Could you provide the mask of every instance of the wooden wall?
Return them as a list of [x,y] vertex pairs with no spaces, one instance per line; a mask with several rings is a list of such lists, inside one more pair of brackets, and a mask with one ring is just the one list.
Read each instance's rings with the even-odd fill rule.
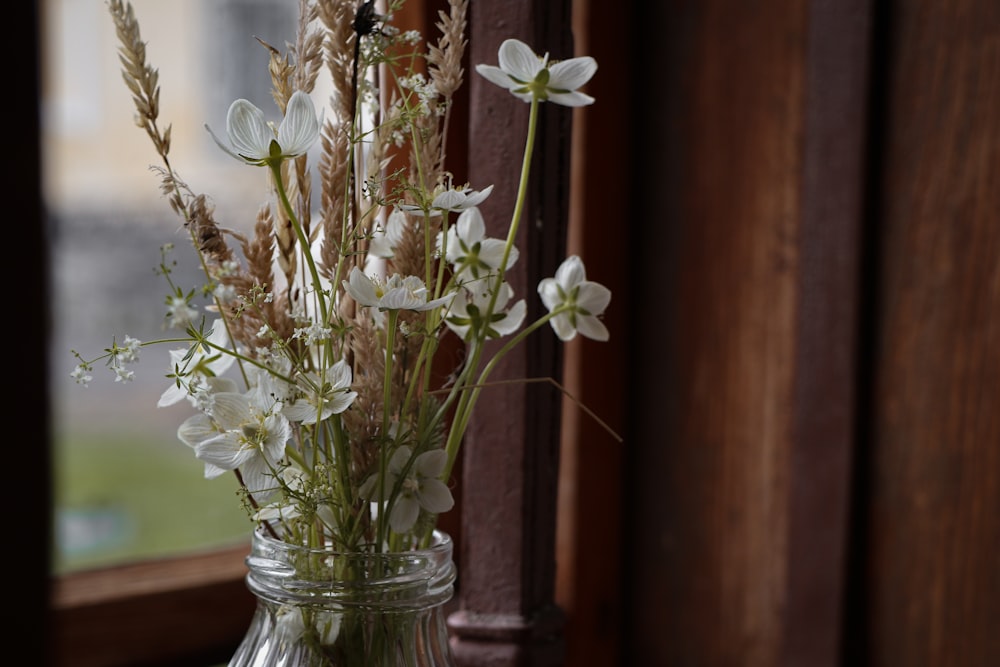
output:
[[867,285],[871,298],[865,342],[867,420],[859,448],[860,495],[853,529],[857,535],[856,603],[851,609],[861,653],[876,665],[1000,665],[1000,286],[1000,4],[987,0],[952,2],[896,2],[884,11],[878,48],[880,102],[872,144],[874,194],[869,224],[876,264]]
[[[772,665],[979,666],[1000,664],[1000,220],[1000,4],[989,0],[949,2],[671,0],[631,10],[590,2],[587,36],[632,48],[631,114],[589,132],[588,169],[628,173],[628,185],[588,189],[584,204],[609,197],[623,206],[619,220],[585,218],[586,252],[600,253],[601,233],[626,236],[620,262],[628,285],[626,435],[621,492],[621,592],[601,608],[618,610],[604,621],[621,631],[618,659],[604,664],[768,666]],[[574,620],[599,618],[599,599],[570,605],[568,648],[589,646],[591,638],[573,634]],[[600,141],[624,142],[633,152],[614,167],[599,162]],[[578,459],[574,480],[601,469],[607,454]],[[609,33],[600,13],[627,18],[627,30]],[[582,384],[600,382],[601,370],[583,371]]]

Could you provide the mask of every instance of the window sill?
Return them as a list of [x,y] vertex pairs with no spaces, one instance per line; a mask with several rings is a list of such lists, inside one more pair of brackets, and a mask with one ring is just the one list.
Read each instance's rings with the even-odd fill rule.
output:
[[209,665],[227,662],[246,631],[255,607],[255,600],[244,584],[247,544],[182,557],[132,563],[123,566],[72,573],[52,580],[53,643],[52,665],[80,667],[154,667]]

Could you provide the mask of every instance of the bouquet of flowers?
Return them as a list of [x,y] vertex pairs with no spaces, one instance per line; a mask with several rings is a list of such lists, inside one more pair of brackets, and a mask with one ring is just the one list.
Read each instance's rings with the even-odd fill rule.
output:
[[[170,288],[166,303],[167,324],[183,333],[156,341],[116,340],[96,359],[76,355],[75,378],[86,385],[95,366],[104,362],[121,382],[129,380],[141,349],[156,344],[170,345],[169,385],[159,399],[160,406],[189,401],[194,413],[178,428],[178,437],[204,465],[205,478],[236,474],[248,512],[260,529],[285,542],[348,552],[398,552],[427,545],[438,515],[454,506],[449,481],[469,420],[497,362],[527,336],[548,324],[564,342],[578,334],[602,341],[609,335],[600,318],[610,300],[610,290],[587,279],[581,258],[571,256],[537,288],[548,313],[525,325],[526,305],[513,292],[504,275],[519,258],[514,242],[524,203],[539,105],[546,102],[570,106],[590,105],[594,100],[579,90],[597,70],[592,57],[554,61],[512,38],[500,46],[498,65],[477,65],[476,72],[531,107],[520,185],[506,238],[488,238],[479,205],[491,194],[491,184],[456,184],[446,165],[446,137],[454,95],[462,82],[467,0],[452,0],[440,17],[436,40],[393,28],[392,17],[404,0],[391,0],[380,14],[371,0],[301,0],[299,29],[286,54],[269,45],[274,114],[240,98],[230,106],[224,134],[208,128],[219,148],[247,165],[247,177],[259,178],[266,196],[249,231],[231,230],[217,224],[210,198],[185,184],[170,160],[170,127],[160,124],[158,72],[148,64],[133,7],[120,0],[108,2],[118,33],[123,76],[135,104],[137,119],[156,149],[161,190],[188,233],[205,271],[206,284],[187,290],[173,283],[167,260],[160,266]],[[433,370],[448,336],[461,342],[462,358],[442,382]],[[333,92],[320,111],[315,104],[317,80],[320,75],[329,77]],[[484,343],[495,338],[503,341],[490,356]],[[318,158],[309,157],[318,141]]]

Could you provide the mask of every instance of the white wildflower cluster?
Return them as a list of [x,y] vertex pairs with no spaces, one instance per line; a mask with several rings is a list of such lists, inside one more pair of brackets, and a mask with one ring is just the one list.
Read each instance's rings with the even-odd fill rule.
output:
[[[430,81],[421,73],[415,73],[409,76],[401,77],[398,81],[399,87],[403,90],[411,90],[416,96],[418,101],[416,105],[413,105],[412,110],[420,114],[429,114],[434,107],[434,103],[438,96],[434,83]],[[444,108],[440,107],[437,113],[444,113]]]
[[[115,377],[115,382],[128,382],[134,379],[134,371],[127,366],[135,364],[139,361],[139,354],[143,343],[139,340],[130,336],[125,336],[122,343],[113,342],[111,347],[105,350],[103,358]],[[78,352],[72,351],[79,362],[71,373],[71,376],[77,384],[87,387],[93,378],[90,374],[93,369],[93,361],[84,360]]]
[[[173,203],[182,213],[211,280],[209,289],[187,293],[175,289],[167,299],[167,323],[185,331],[186,343],[168,351],[168,384],[157,402],[161,408],[185,403],[195,412],[179,426],[178,437],[204,465],[205,478],[236,474],[257,522],[282,539],[311,544],[335,544],[348,549],[398,550],[422,544],[440,514],[452,508],[451,473],[472,412],[497,360],[547,323],[563,342],[580,335],[606,341],[609,334],[601,319],[612,295],[605,287],[587,279],[582,259],[571,255],[536,291],[548,312],[526,326],[527,306],[505,277],[518,260],[515,217],[505,238],[490,238],[480,205],[492,194],[493,185],[454,184],[441,156],[423,155],[443,148],[449,104],[435,80],[444,50],[465,48],[460,32],[468,0],[451,0],[453,16],[443,15],[439,47],[424,53],[420,34],[393,28],[390,16],[366,17],[355,25],[356,88],[339,91],[358,104],[355,116],[335,105],[317,112],[310,89],[285,93],[277,120],[248,100],[237,100],[229,107],[224,138],[208,130],[221,149],[244,164],[265,169],[261,183],[269,198],[252,237],[239,236],[242,261],[196,198],[178,187]],[[528,157],[541,102],[583,107],[595,100],[577,90],[593,76],[597,63],[586,57],[553,62],[515,39],[500,46],[499,66],[479,65],[475,71],[530,104]],[[463,340],[467,351],[446,386],[432,386],[434,355],[446,335]],[[142,343],[128,336],[103,355],[119,382],[129,380]],[[353,174],[323,167],[318,210],[301,179],[312,179],[309,152],[319,144],[321,165],[345,165]],[[385,155],[394,144],[420,160],[400,169]],[[80,357],[72,377],[85,386],[91,379],[92,363]],[[485,341],[508,339],[490,358]],[[386,107],[378,105],[378,88],[391,87]],[[349,137],[348,155],[336,154],[342,138]],[[167,190],[178,182],[167,163]]]

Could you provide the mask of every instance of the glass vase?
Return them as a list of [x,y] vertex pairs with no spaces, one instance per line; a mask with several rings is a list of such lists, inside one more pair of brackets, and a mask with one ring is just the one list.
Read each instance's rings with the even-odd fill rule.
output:
[[452,597],[456,571],[452,558],[453,544],[448,534],[436,530],[431,546],[422,550],[387,553],[345,553],[302,547],[276,540],[257,531],[253,537],[246,583],[257,599],[257,607],[248,631],[228,666],[240,667],[454,667],[447,634],[444,604]]

